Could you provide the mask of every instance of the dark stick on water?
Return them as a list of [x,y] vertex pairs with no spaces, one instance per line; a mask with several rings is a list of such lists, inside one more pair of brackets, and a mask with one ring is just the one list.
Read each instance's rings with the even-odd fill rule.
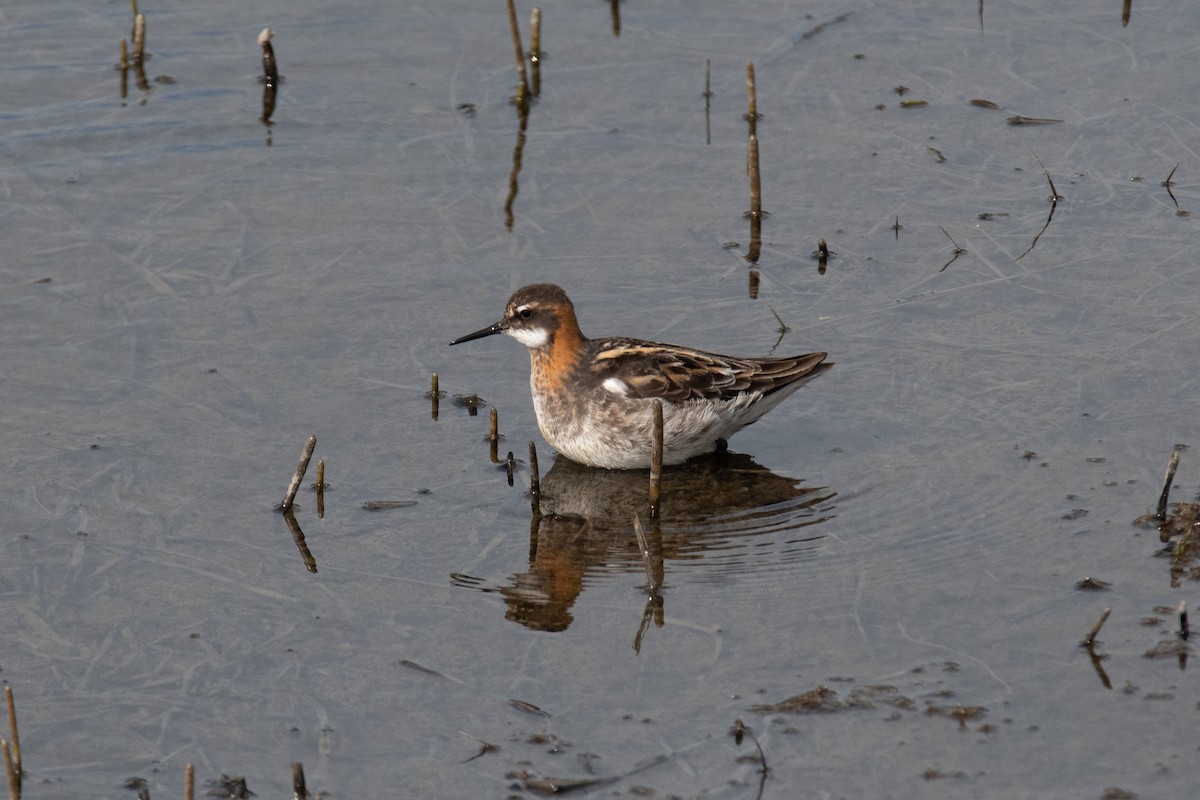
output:
[[1179,637],[1185,641],[1189,638],[1190,632],[1187,608],[1186,607],[1186,601],[1181,601],[1179,605],[1178,610],[1180,625]]
[[650,469],[650,486],[649,490],[650,510],[651,517],[657,517],[660,509],[661,493],[661,477],[663,462],[663,408],[661,399],[654,399],[652,407],[652,447]]
[[516,465],[514,454],[512,451],[508,451],[507,456],[505,461],[507,482],[511,488],[514,484],[514,476]]
[[11,795],[14,778],[16,787],[16,793],[13,797],[19,800],[22,772],[20,742],[13,690],[11,686],[5,685],[5,692],[6,705],[9,722],[11,742],[10,746],[11,750],[10,754],[6,754],[6,767],[8,763],[7,758],[11,757],[11,763],[9,776],[10,791]]
[[277,65],[273,48],[271,41],[274,35],[273,31],[269,28],[264,28],[258,36],[258,42],[262,50],[262,57],[264,73],[264,82],[271,85],[278,84],[278,76]]
[[524,50],[522,48],[514,0],[506,0],[507,9],[509,18],[520,81],[515,99],[519,105],[527,102],[529,93],[529,84],[525,64]]
[[317,496],[316,500],[317,504],[317,515],[319,519],[324,519],[324,493],[326,486],[324,475],[324,470],[325,464],[323,459],[318,461],[317,468],[317,476],[315,486]]
[[194,786],[195,768],[193,763],[190,762],[186,764],[185,773],[185,800],[194,800]]
[[292,774],[293,796],[293,800],[308,800],[309,796],[302,764],[298,762],[294,762],[291,766]]
[[1048,182],[1051,192],[1051,204],[1047,219],[1041,230],[1036,234],[1028,248],[1014,260],[1020,261],[1026,255],[1033,250],[1036,245],[1051,223],[1057,206],[1057,202],[1062,196],[1058,194],[1050,174],[1042,161],[1027,143],[1026,146],[1032,156],[1041,168]]
[[316,445],[316,436],[309,436],[303,451],[297,468],[286,492],[283,500],[277,510],[284,512],[291,510],[294,500],[309,464]]
[[1123,0],[1122,22],[1123,27],[1127,27],[1131,17],[1131,10],[1132,0]]
[[1089,648],[1093,648],[1095,643],[1095,638],[1098,634],[1100,630],[1107,620],[1111,612],[1111,608],[1105,608],[1086,636],[1081,642],[1081,646]]
[[711,101],[713,94],[711,87],[711,63],[709,59],[706,59],[705,86],[704,96],[706,101],[705,108],[706,130],[706,144],[711,146]]
[[432,420],[437,422],[439,413],[439,404],[440,396],[438,375],[435,371],[432,375],[430,396],[432,407]]
[[542,54],[540,44],[542,10],[535,6],[531,13],[531,48],[529,54],[529,58],[531,70],[532,93],[535,97],[540,96],[540,67]]
[[1160,522],[1164,522],[1166,518],[1169,499],[1170,488],[1175,476],[1180,459],[1180,455],[1179,451],[1173,451],[1170,457],[1166,472],[1163,486],[1158,503],[1155,518]]
[[735,743],[740,745],[744,737],[749,737],[754,744],[757,750],[761,766],[760,771],[761,776],[758,797],[762,796],[768,769],[765,754],[757,738],[749,728],[744,724],[742,720],[735,718],[734,724],[730,732],[735,738]]
[[531,508],[535,517],[541,517],[540,504],[540,493],[541,493],[539,469],[537,455],[536,443],[530,440],[529,447],[530,487]]
[[619,37],[621,32],[621,28],[620,9],[619,4],[620,0],[611,0],[611,11],[612,29],[614,37]]
[[750,188],[750,209],[749,214],[751,226],[750,243],[745,258],[752,264],[757,264],[761,251],[762,208],[761,203],[761,178],[758,141],[756,135],[752,133],[748,140],[748,154],[747,158]]
[[318,572],[317,564],[315,559],[307,545],[305,535],[294,515],[291,509],[283,513],[284,519],[288,526],[299,552],[306,567],[307,571],[314,574]]
[[496,464],[501,463],[498,457],[498,444],[499,440],[498,425],[498,411],[494,406],[490,409],[489,432],[489,457],[492,463]]
[[128,70],[129,66],[127,41],[122,38],[119,49],[120,61],[119,67],[120,71],[120,96],[123,100],[127,97],[128,77]]

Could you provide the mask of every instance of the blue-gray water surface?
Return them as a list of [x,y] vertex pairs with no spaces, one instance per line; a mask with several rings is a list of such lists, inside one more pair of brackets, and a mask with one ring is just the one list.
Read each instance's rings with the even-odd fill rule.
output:
[[[1191,798],[1197,784],[1195,665],[1177,636],[1176,606],[1200,599],[1195,578],[1173,581],[1156,532],[1130,523],[1154,508],[1169,453],[1192,443],[1200,414],[1197,240],[1197,5],[1135,4],[1126,26],[1118,2],[623,3],[618,37],[607,2],[543,8],[541,94],[519,132],[513,45],[503,2],[149,4],[145,83],[113,68],[131,23],[128,3],[67,0],[0,9],[0,206],[6,255],[0,263],[0,510],[0,676],[16,693],[27,798],[128,798],[133,775],[156,797],[180,796],[187,762],[201,783],[240,774],[260,797],[286,795],[293,761],[330,797],[508,797],[583,781],[598,795],[681,797]],[[645,507],[641,481],[558,465],[536,430],[523,348],[500,336],[448,349],[450,339],[496,321],[512,289],[539,280],[563,284],[587,333],[632,335],[743,355],[827,350],[838,366],[733,439],[723,465],[668,475],[649,571],[632,532],[632,512]],[[748,263],[746,61],[755,62],[765,222],[758,264]],[[306,487],[296,517],[314,573],[276,505],[310,433],[328,473],[323,515]],[[267,126],[257,34],[270,25],[283,82]],[[550,518],[530,520],[528,442],[536,441]],[[518,462],[512,486],[487,451],[489,410]],[[1175,499],[1190,500],[1200,461],[1184,448]],[[1094,661],[1077,645],[1106,607]],[[436,371],[444,392],[435,421],[426,392]],[[823,274],[811,254],[823,238],[834,253]],[[485,403],[474,417],[454,397],[476,394]],[[530,4],[516,3],[527,49]],[[369,512],[364,501],[417,501]]]

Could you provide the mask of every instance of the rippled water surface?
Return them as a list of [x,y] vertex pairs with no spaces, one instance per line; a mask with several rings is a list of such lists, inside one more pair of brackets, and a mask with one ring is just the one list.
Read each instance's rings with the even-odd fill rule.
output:
[[[0,24],[0,203],[6,252],[0,264],[0,481],[0,678],[16,691],[27,798],[128,798],[133,775],[156,797],[180,796],[187,762],[201,784],[240,774],[257,796],[287,796],[292,761],[329,797],[512,797],[565,788],[634,797],[1193,797],[1197,783],[1195,668],[1176,610],[1200,599],[1194,571],[1172,566],[1154,529],[1131,524],[1155,507],[1169,453],[1182,446],[1175,501],[1200,479],[1193,432],[1200,416],[1197,238],[1197,6],[1135,3],[1125,26],[1120,3],[625,3],[617,36],[608,2],[543,8],[541,94],[523,120],[514,106],[515,56],[503,3],[175,3],[149,7],[145,76],[113,69],[131,8],[115,0],[5,5]],[[572,295],[585,333],[632,335],[743,355],[828,350],[837,366],[732,440],[730,454],[666,474],[663,514],[650,519],[644,476],[583,469],[555,458],[536,430],[523,348],[501,336],[450,349],[449,340],[495,321],[514,287],[556,281]],[[754,264],[747,174],[746,61],[755,62],[764,221]],[[293,527],[274,511],[309,434],[331,485],[322,502],[304,488]],[[283,82],[265,125],[258,31],[270,25]],[[489,458],[488,413],[495,409],[514,471]],[[540,452],[541,514],[529,499],[529,441]],[[1108,607],[1092,656],[1077,644]],[[427,393],[435,371],[444,393],[435,416]],[[822,271],[812,256],[822,239],[833,253]],[[516,4],[527,49],[531,6]]]

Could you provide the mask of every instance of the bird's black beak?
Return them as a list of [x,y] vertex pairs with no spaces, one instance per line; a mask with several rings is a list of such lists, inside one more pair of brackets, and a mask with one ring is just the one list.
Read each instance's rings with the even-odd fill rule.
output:
[[451,346],[492,335],[503,333],[505,329],[499,322],[486,328],[460,337],[450,342]]

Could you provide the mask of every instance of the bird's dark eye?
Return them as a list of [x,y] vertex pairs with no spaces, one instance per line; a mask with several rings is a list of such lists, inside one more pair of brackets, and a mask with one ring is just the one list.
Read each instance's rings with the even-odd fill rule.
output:
[[529,308],[523,308],[518,311],[518,315],[523,319],[530,319],[534,314],[533,310]]

